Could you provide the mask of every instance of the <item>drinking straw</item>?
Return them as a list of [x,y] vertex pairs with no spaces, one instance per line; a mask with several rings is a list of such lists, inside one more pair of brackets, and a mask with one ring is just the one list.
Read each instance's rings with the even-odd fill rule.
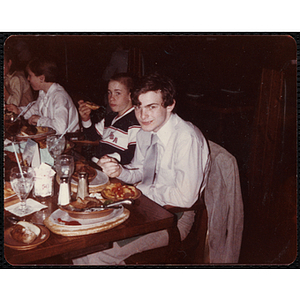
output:
[[58,143],[62,137],[66,134],[67,130],[77,121],[75,120],[70,124],[69,125],[61,135],[52,146],[49,150],[53,149]]
[[24,180],[24,178],[22,170],[18,156],[15,148],[14,142],[12,142],[12,144],[16,158],[19,169],[23,180]]

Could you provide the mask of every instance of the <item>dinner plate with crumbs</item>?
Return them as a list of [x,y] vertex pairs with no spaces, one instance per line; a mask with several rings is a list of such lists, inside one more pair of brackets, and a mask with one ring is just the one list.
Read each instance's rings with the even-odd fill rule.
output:
[[[96,174],[95,178],[90,181],[89,183],[90,193],[92,188],[93,189],[94,189],[100,186],[106,185],[109,181],[109,177],[106,174],[99,170],[95,169],[97,174]],[[73,185],[77,187],[78,183],[79,182],[75,181],[71,176],[71,185]],[[57,176],[56,176],[58,184],[60,183],[60,178]]]
[[26,141],[28,138],[38,140],[44,138],[49,135],[55,134],[57,132],[52,128],[50,127],[36,126],[37,131],[36,134],[30,135],[31,134],[26,134],[21,128],[21,131],[16,137],[18,141]]
[[101,194],[105,199],[114,201],[119,200],[130,199],[134,200],[140,197],[141,195],[141,191],[135,187],[130,185],[126,185],[119,183],[112,183],[108,185],[101,191]]
[[11,232],[12,231],[14,227],[13,226],[9,228],[4,231],[4,245],[10,248],[12,248],[18,250],[29,250],[35,248],[46,241],[49,237],[50,236],[50,232],[45,226],[35,225],[39,227],[41,231],[39,235],[32,243],[28,244],[17,241],[12,237]]

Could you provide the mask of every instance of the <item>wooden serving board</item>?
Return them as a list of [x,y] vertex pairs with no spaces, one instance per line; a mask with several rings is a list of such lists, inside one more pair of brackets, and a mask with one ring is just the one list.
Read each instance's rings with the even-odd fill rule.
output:
[[83,229],[73,230],[71,231],[66,228],[66,226],[59,225],[52,222],[49,217],[44,220],[44,223],[47,228],[54,233],[59,235],[66,236],[78,236],[90,234],[97,233],[111,229],[119,225],[125,221],[129,218],[130,213],[131,212],[127,209],[125,207],[123,212],[117,220],[109,221],[111,220],[104,221],[101,225],[97,225],[94,227],[87,229]]

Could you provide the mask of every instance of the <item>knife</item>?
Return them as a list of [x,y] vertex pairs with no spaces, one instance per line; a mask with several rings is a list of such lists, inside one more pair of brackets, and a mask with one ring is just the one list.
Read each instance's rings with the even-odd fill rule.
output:
[[29,109],[35,102],[30,102],[22,111],[16,118],[13,122],[16,122],[17,119],[25,114]]
[[90,209],[84,210],[87,211],[94,212],[103,210],[108,209],[119,209],[121,204],[123,204],[132,205],[134,202],[134,200],[130,199],[126,199],[118,201],[108,204],[104,205],[100,207],[92,208],[88,208]]

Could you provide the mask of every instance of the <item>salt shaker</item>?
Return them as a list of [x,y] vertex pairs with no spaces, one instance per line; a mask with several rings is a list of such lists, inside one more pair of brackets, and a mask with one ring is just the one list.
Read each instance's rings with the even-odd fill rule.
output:
[[66,205],[70,203],[71,197],[70,189],[69,178],[65,177],[61,177],[63,178],[60,178],[60,185],[58,199],[58,204],[61,205]]
[[87,177],[87,173],[85,172],[79,172],[78,175],[79,180],[78,183],[77,198],[85,199],[85,197],[89,196],[88,189]]

